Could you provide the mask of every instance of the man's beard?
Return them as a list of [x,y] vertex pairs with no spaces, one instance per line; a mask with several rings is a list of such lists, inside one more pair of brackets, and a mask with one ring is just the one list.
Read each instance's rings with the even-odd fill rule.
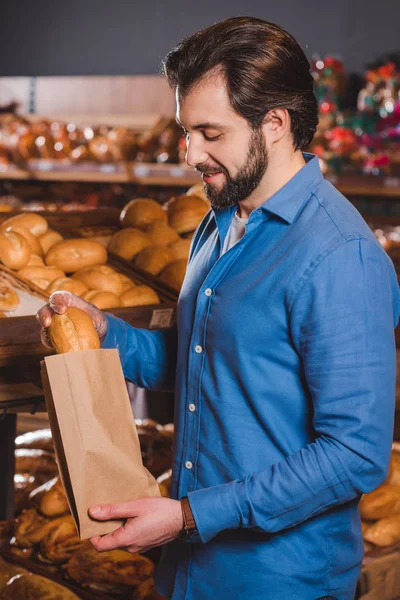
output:
[[236,177],[232,178],[224,166],[218,163],[219,167],[212,169],[208,169],[199,165],[196,169],[207,176],[221,171],[226,176],[226,182],[222,189],[218,189],[209,184],[204,184],[204,189],[213,209],[218,210],[233,206],[237,206],[239,202],[246,200],[259,185],[266,171],[268,164],[268,153],[263,135],[261,129],[253,130],[245,163],[241,168]]

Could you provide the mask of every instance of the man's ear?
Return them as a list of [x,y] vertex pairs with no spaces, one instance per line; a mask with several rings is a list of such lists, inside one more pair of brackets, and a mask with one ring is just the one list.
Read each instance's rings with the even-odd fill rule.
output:
[[266,115],[264,119],[262,127],[267,137],[272,143],[278,141],[284,137],[290,130],[290,117],[287,109],[283,108],[278,108],[269,111]]

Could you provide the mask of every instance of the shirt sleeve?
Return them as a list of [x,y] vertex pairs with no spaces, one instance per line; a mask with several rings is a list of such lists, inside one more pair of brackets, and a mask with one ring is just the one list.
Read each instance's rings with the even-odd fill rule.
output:
[[173,390],[175,385],[175,377],[177,354],[177,331],[176,326],[169,329],[157,330],[150,330],[135,328],[117,317],[107,314],[107,332],[101,343],[101,348],[114,348],[118,349],[119,354],[125,378],[135,383],[137,386],[151,390]]
[[399,316],[399,291],[396,276],[390,260],[380,247],[365,239],[351,239],[313,264],[301,280],[291,310],[290,324],[293,343],[302,360],[307,391],[313,406],[314,441],[292,455],[260,472],[248,474],[244,479],[192,492],[188,496],[201,541],[206,542],[225,529],[244,527],[273,533],[296,525],[337,505],[350,501],[375,488],[385,480],[389,464],[393,431],[395,400],[396,354],[394,332]]

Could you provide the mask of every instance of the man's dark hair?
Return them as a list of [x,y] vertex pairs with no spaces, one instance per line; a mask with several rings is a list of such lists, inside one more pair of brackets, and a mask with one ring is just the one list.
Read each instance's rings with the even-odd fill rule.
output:
[[295,149],[302,149],[310,143],[315,133],[318,122],[318,106],[313,90],[313,78],[310,72],[310,65],[301,47],[291,35],[277,25],[251,17],[236,17],[217,23],[186,38],[167,54],[163,62],[163,70],[171,87],[178,90],[180,98],[184,98],[203,78],[219,70],[224,75],[231,104],[235,111],[246,119],[254,129],[259,128],[268,112],[278,108],[287,108],[291,119],[291,128]]

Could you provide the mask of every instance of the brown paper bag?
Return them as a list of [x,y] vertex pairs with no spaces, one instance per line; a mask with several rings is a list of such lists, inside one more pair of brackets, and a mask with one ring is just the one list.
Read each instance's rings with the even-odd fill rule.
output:
[[104,522],[94,521],[88,514],[88,508],[93,504],[116,503],[138,498],[161,495],[156,481],[143,465],[138,437],[117,349],[101,349],[76,352],[47,357],[41,364],[42,380],[58,465],[71,510],[81,539],[109,533],[121,525],[122,521],[116,520]]

